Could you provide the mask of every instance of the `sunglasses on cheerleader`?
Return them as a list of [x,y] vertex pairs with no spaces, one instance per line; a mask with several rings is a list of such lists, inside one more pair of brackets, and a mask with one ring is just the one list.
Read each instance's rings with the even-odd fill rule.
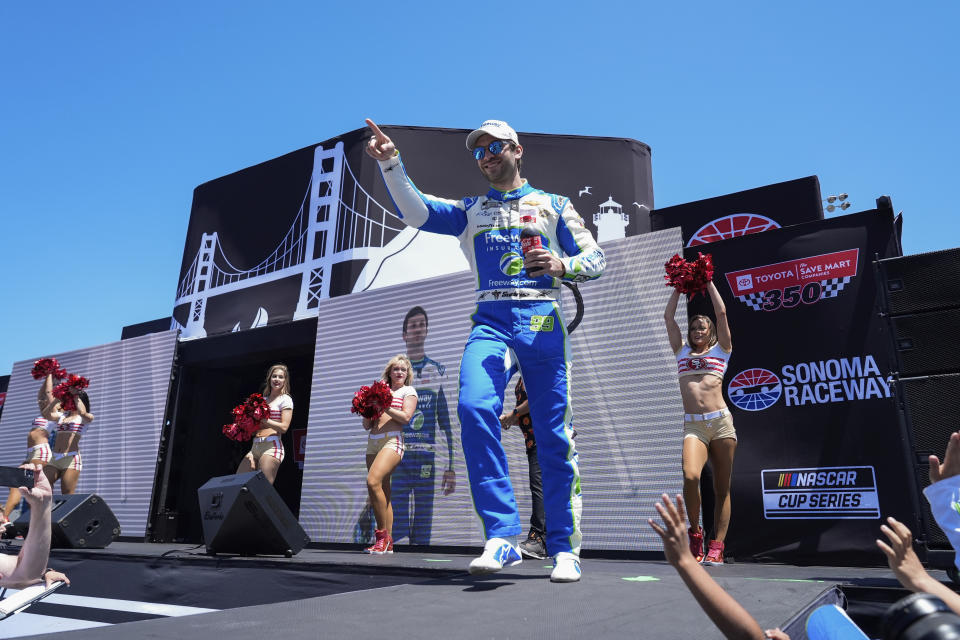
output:
[[481,146],[475,147],[472,152],[475,159],[478,161],[483,159],[487,150],[494,156],[501,154],[506,147],[511,143],[508,141],[498,140],[494,140],[485,147]]

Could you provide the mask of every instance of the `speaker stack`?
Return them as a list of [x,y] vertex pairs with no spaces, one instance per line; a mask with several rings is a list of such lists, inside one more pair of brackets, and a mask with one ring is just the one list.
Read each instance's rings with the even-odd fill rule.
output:
[[261,471],[212,478],[198,489],[198,499],[207,554],[230,553],[246,555],[282,555],[290,557],[299,552],[311,541],[283,500]]
[[[885,310],[888,315],[898,370],[895,374],[896,386],[920,490],[929,485],[927,456],[934,454],[942,459],[950,434],[959,429],[960,377],[960,248],[878,260]],[[918,497],[923,531],[916,536],[927,549],[927,561],[935,567],[953,568],[953,551],[946,536],[935,522],[925,497]]]
[[[51,523],[52,527],[51,548],[88,549],[104,549],[121,535],[121,530],[118,520],[104,500],[96,494],[72,494],[70,495],[54,495],[51,504]],[[13,536],[26,536],[29,530],[30,514],[29,508],[25,508],[13,524]]]

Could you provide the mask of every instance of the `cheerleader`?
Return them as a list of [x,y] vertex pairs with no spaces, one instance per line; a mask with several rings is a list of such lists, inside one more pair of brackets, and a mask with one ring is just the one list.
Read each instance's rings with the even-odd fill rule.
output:
[[283,364],[275,364],[269,368],[261,392],[270,407],[269,417],[261,420],[260,429],[256,432],[251,449],[243,458],[236,472],[237,474],[260,470],[271,484],[274,484],[280,466],[285,456],[282,436],[288,430],[291,423],[293,410],[293,401],[290,395],[289,369]]
[[76,388],[70,388],[69,393],[73,395],[74,408],[67,412],[53,395],[52,375],[48,375],[42,390],[42,398],[47,402],[41,415],[48,420],[56,423],[56,433],[50,459],[44,463],[43,471],[52,487],[59,478],[61,485],[61,493],[66,495],[75,493],[82,467],[82,460],[79,450],[79,443],[86,428],[95,419],[90,410],[90,401],[86,392]]
[[413,379],[413,372],[410,359],[401,353],[390,360],[383,371],[382,380],[390,386],[393,398],[391,405],[376,421],[363,417],[363,426],[369,433],[366,455],[368,497],[376,520],[375,543],[363,552],[379,555],[393,553],[393,541],[392,537],[393,515],[391,496],[390,476],[401,460],[404,452],[403,429],[415,413],[418,399],[416,390],[410,385]]
[[[676,355],[680,388],[685,413],[682,451],[683,495],[690,524],[688,534],[691,552],[698,561],[706,565],[723,565],[724,540],[728,530],[731,510],[730,485],[737,438],[730,412],[723,399],[722,384],[732,350],[732,340],[724,303],[715,285],[711,281],[707,288],[716,317],[716,326],[708,316],[696,315],[689,319],[686,344],[675,318],[680,292],[674,289],[666,308],[664,318],[671,347]],[[713,467],[715,499],[715,536],[704,553],[704,531],[699,525],[701,504],[700,477],[708,457]]]
[[[41,415],[35,418],[28,434],[28,445],[24,464],[28,464],[32,468],[37,465],[43,466],[52,459],[52,450],[49,443],[50,434],[48,428],[54,424]],[[9,519],[11,514],[20,503],[22,497],[20,491],[12,486],[9,491],[8,498],[0,515],[0,532],[11,524]]]

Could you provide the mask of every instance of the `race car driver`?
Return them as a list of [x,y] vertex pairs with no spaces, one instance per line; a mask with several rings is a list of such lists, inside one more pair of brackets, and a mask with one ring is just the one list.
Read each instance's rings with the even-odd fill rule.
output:
[[[407,177],[400,155],[392,140],[368,119],[372,134],[365,151],[378,162],[387,187],[404,223],[419,229],[458,237],[463,253],[477,277],[477,306],[461,363],[458,408],[463,449],[475,508],[481,519],[486,539],[483,554],[469,563],[470,574],[492,573],[522,562],[516,539],[522,528],[501,442],[499,417],[503,404],[506,376],[503,364],[508,351],[519,366],[528,391],[542,475],[547,528],[547,551],[554,559],[552,582],[575,582],[580,579],[581,513],[580,476],[571,426],[570,349],[559,303],[560,279],[580,282],[600,277],[605,266],[605,256],[567,198],[535,189],[519,175],[523,148],[515,131],[504,121],[488,120],[467,136],[466,144],[491,188],[485,195],[454,200],[443,199],[421,193]],[[533,241],[521,246],[521,229],[533,229]]]

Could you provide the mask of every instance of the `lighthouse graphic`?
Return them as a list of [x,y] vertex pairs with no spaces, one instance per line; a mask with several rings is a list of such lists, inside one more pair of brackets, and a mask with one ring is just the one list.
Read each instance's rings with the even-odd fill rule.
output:
[[629,223],[629,214],[623,212],[622,205],[614,201],[611,194],[607,200],[599,205],[599,210],[594,214],[593,219],[594,224],[597,230],[597,241],[601,243],[608,240],[622,239],[626,237],[626,228]]

